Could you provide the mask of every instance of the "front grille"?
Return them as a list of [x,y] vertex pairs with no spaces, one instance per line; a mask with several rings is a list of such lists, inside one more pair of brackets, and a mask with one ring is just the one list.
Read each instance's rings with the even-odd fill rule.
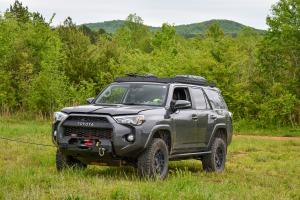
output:
[[[77,138],[86,138],[105,139],[111,139],[112,137],[112,130],[113,130],[111,125],[106,117],[90,116],[70,116],[64,121],[63,125],[64,131],[64,136],[69,136]],[[87,127],[78,125],[78,122],[82,122],[87,123],[87,122],[92,123],[94,127]]]
[[64,127],[64,136],[69,136],[81,138],[89,138],[106,139],[111,139],[112,137],[112,129],[100,129],[96,128],[78,127]]

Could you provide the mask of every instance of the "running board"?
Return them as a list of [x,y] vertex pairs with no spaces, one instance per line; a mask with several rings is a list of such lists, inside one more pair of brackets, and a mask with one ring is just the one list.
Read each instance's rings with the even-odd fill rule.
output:
[[170,157],[168,158],[173,159],[180,158],[189,157],[193,157],[203,155],[209,154],[212,152],[210,151],[204,151],[206,152],[202,152],[188,153],[178,154],[170,155]]

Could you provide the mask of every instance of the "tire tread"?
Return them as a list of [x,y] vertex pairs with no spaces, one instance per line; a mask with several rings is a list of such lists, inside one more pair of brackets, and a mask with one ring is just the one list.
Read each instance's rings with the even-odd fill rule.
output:
[[[148,177],[150,178],[154,176],[154,174],[151,168],[152,162],[153,157],[156,152],[157,148],[162,148],[162,150],[166,151],[168,156],[168,150],[167,146],[163,140],[159,138],[154,138],[152,142],[144,152],[139,156],[137,164],[138,169],[138,173],[143,177]],[[167,174],[163,174],[161,178],[163,179],[165,178]],[[168,162],[167,163],[168,165]]]

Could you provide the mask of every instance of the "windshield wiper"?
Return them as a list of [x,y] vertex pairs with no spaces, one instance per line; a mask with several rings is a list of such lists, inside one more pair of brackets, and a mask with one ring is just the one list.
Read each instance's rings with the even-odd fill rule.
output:
[[139,104],[138,104],[130,102],[131,103],[123,103],[123,105],[141,105]]
[[108,106],[117,106],[119,104],[114,104],[100,103],[96,103],[95,105]]

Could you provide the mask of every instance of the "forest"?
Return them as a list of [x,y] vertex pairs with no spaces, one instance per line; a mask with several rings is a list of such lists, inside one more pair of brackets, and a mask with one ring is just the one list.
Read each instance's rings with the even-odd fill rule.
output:
[[273,6],[270,13],[265,19],[269,28],[262,35],[250,28],[244,28],[235,36],[225,33],[217,22],[209,26],[205,33],[189,38],[177,34],[174,25],[165,23],[158,31],[150,31],[144,24],[142,18],[134,14],[130,14],[122,26],[114,33],[108,33],[101,29],[93,31],[86,26],[78,26],[69,16],[60,26],[53,26],[52,21],[55,15],[47,21],[40,13],[30,10],[20,2],[16,1],[4,12],[0,14],[0,111],[2,115],[13,115],[21,112],[27,115],[46,117],[65,106],[70,106],[85,103],[85,99],[94,96],[117,77],[128,73],[151,74],[161,77],[170,77],[180,74],[189,74],[202,76],[215,83],[221,90],[235,121],[245,121],[259,127],[297,127],[300,123],[300,0],[281,0]]

